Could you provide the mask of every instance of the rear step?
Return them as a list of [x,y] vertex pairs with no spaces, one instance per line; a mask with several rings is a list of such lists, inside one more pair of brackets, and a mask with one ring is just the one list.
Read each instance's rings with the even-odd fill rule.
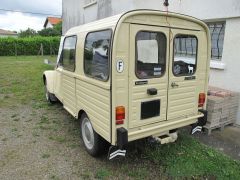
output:
[[171,133],[161,136],[157,137],[153,137],[154,139],[162,144],[167,144],[168,143],[175,142],[176,141],[178,137],[177,132],[173,132],[175,133]]

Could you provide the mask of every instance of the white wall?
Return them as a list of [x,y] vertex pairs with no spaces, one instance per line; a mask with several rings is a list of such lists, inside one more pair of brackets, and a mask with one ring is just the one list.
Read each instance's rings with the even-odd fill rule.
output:
[[46,24],[46,28],[53,28],[52,24],[48,21],[47,26]]
[[[238,17],[240,17],[240,1],[238,0],[169,0],[169,5],[168,10],[174,12],[185,14],[196,17],[203,20],[227,18]],[[164,0],[120,0],[122,1],[116,0],[112,0],[112,2],[113,14],[117,14],[128,10],[137,9],[154,9],[161,10],[165,11],[167,9],[163,5]]]
[[[240,18],[233,18],[227,20],[226,23],[225,35],[224,40],[224,45],[222,57],[222,61],[226,64],[226,69],[222,70],[211,69],[210,74],[210,80],[209,84],[215,86],[232,90],[239,92],[240,92]],[[240,107],[239,107],[237,123],[238,124],[240,125]]]
[[84,13],[83,8],[84,4],[84,0],[62,0],[62,9],[63,27],[63,34],[69,29],[72,27],[85,23],[84,18]]
[[[102,0],[95,0],[98,2],[91,6],[85,7],[84,0],[63,0],[63,33],[70,27],[78,25],[108,16],[114,15],[123,12],[134,9],[148,9],[167,10],[163,5],[164,0]],[[174,12],[190,15],[198,18],[204,20],[223,19],[235,17],[240,17],[240,0],[169,0],[169,4],[168,10]]]
[[240,15],[240,1],[238,0],[170,0],[169,3],[170,3],[169,10],[170,11],[178,12],[196,17],[203,20],[206,19],[218,19],[222,18],[239,17]]

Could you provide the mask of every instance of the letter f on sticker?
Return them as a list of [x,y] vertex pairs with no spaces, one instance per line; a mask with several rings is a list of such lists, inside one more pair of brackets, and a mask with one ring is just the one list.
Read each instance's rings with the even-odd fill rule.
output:
[[120,73],[123,71],[124,67],[123,61],[122,60],[118,60],[120,61],[117,61],[117,71]]
[[118,64],[118,70],[121,71],[122,67],[122,63],[124,62],[120,61]]

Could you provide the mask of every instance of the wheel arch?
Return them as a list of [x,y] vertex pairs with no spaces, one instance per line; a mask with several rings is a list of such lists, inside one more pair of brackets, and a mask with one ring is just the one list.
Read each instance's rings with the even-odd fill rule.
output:
[[91,119],[91,115],[89,115],[87,111],[83,109],[80,109],[78,112],[77,120],[78,118],[81,124],[81,118],[84,113],[88,118],[91,123],[92,126],[95,132],[98,132],[96,130],[97,128],[94,123],[93,123]]
[[86,112],[82,109],[81,108],[78,112],[78,114],[77,119],[81,119],[81,117],[84,113],[85,114],[88,116]]
[[55,72],[53,71],[46,71],[43,73],[43,77],[42,75],[44,85],[47,85],[47,89],[50,93],[54,94],[54,82]]

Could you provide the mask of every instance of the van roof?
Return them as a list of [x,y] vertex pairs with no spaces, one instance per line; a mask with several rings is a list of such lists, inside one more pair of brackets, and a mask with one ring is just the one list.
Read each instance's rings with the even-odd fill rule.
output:
[[89,31],[93,31],[99,29],[103,29],[104,27],[104,29],[108,28],[115,27],[119,19],[120,19],[123,14],[122,12],[121,14],[115,15],[110,17],[104,18],[100,20],[95,21],[78,26],[74,27],[69,30],[68,30],[66,34],[71,34],[76,33]]
[[142,14],[151,15],[159,15],[171,17],[175,17],[186,20],[193,21],[198,24],[199,24],[204,27],[205,30],[207,28],[205,24],[200,20],[191,16],[181,14],[177,13],[170,12],[157,10],[139,9],[137,10],[127,11],[127,12],[112,16],[88,23],[78,26],[72,28],[67,31],[66,35],[70,35],[75,34],[81,32],[95,31],[103,29],[111,28],[115,28],[119,21],[126,19],[128,17],[136,15],[144,15]]

